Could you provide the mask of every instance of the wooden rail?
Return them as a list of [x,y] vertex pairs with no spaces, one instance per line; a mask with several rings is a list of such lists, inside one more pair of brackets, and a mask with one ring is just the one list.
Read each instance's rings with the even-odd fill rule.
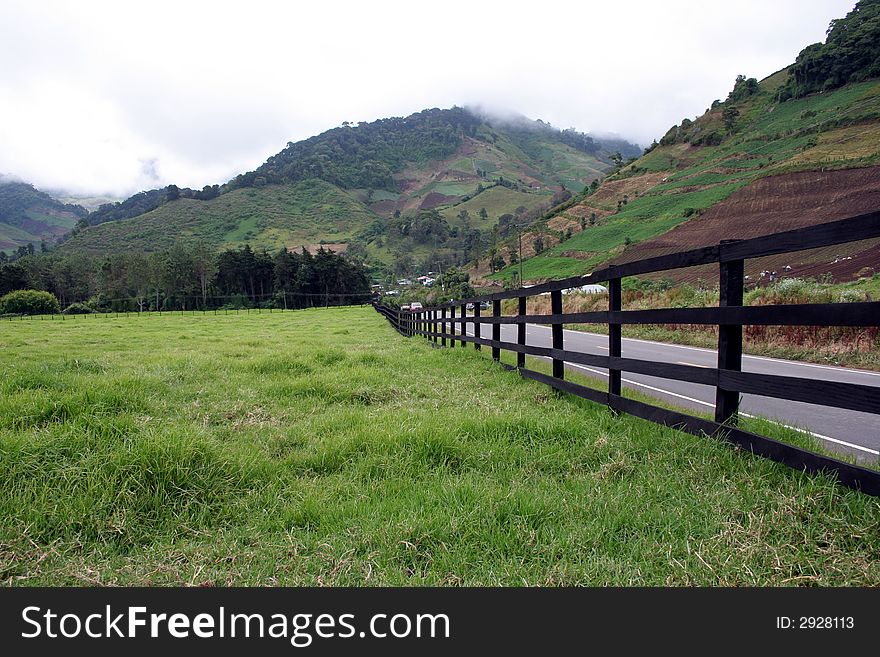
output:
[[[838,221],[746,240],[723,241],[718,245],[612,266],[590,274],[443,304],[412,313],[381,305],[374,305],[403,336],[423,336],[442,346],[471,343],[491,347],[493,360],[499,361],[501,349],[517,353],[517,369],[523,377],[541,382],[565,392],[608,405],[613,409],[692,433],[723,438],[749,451],[803,471],[832,473],[842,484],[880,497],[880,472],[794,446],[738,428],[738,404],[742,393],[880,414],[880,387],[774,375],[742,372],[742,326],[749,325],[810,326],[880,326],[880,302],[828,304],[797,304],[743,307],[744,260],[880,237],[880,211]],[[621,281],[623,277],[712,263],[719,264],[719,307],[626,311],[621,309]],[[621,326],[664,323],[715,325],[719,327],[717,368],[708,368],[627,358],[621,356]],[[623,371],[713,386],[716,390],[714,421],[622,397],[620,376]],[[608,356],[565,350],[562,325],[571,323],[605,323],[608,327]],[[609,311],[563,313],[562,290],[597,283],[609,284]],[[565,362],[606,368],[610,374],[607,393],[564,380]],[[528,323],[551,325],[552,348],[527,345],[525,328]],[[547,293],[551,296],[551,314],[529,315],[526,311],[526,298]],[[546,358],[552,361],[552,376],[525,369],[526,354]],[[500,341],[501,324],[514,324],[518,327],[516,343]],[[501,316],[501,300],[518,299],[518,315]],[[480,315],[480,302],[491,301],[492,315]],[[482,338],[481,324],[492,326],[492,339]],[[474,304],[474,316],[466,317],[466,305]],[[472,324],[474,336],[467,335],[466,323]]]

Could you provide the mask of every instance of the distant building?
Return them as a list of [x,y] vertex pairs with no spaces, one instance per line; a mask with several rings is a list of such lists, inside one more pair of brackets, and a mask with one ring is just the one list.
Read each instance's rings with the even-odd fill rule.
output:
[[589,284],[583,286],[562,290],[563,294],[579,293],[592,294],[603,294],[609,292],[606,286],[595,284]]

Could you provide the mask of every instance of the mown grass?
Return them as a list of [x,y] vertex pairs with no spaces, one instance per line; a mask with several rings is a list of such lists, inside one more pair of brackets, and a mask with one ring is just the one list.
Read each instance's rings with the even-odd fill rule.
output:
[[0,582],[17,585],[61,584],[550,585],[880,585],[880,505],[876,499],[733,450],[728,445],[613,414],[596,404],[568,397],[504,371],[472,349],[432,349],[421,340],[400,338],[372,309],[333,309],[254,315],[105,318],[52,324],[36,321],[3,323],[0,343]]

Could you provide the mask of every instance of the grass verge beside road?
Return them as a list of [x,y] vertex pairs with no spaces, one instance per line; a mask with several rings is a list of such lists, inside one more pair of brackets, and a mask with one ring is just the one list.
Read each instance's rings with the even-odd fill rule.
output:
[[51,324],[31,321],[3,323],[0,344],[0,580],[13,585],[81,584],[306,585],[880,585],[880,504],[878,500],[732,449],[728,445],[623,416],[505,372],[470,348],[433,350],[420,339],[402,339],[370,308],[247,315],[125,318]]

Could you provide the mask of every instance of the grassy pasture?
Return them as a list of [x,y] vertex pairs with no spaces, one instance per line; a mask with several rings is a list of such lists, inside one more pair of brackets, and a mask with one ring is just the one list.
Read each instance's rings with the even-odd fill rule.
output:
[[880,501],[740,452],[716,441],[694,437],[632,418],[616,417],[603,407],[566,396],[502,370],[471,348],[433,350],[420,339],[402,339],[370,308],[239,315],[93,318],[62,322],[18,321],[0,323],[0,582],[16,585],[60,584],[549,585],[880,585]]
[[[487,235],[491,234],[492,228],[497,222],[501,215],[507,213],[513,214],[519,206],[530,208],[549,201],[552,195],[550,191],[523,192],[510,189],[496,184],[465,202],[439,210],[451,225],[461,225],[458,215],[463,208],[469,212],[471,226],[479,229]],[[481,208],[485,208],[488,216],[486,220],[480,219],[479,212]]]
[[254,249],[265,248],[275,251],[283,246],[293,248],[322,241],[334,242],[349,240],[356,231],[376,218],[366,207],[341,189],[319,180],[310,180],[291,185],[269,185],[258,188],[239,189],[209,201],[180,199],[136,218],[106,223],[86,229],[65,243],[61,250],[97,254],[123,249],[150,251],[172,246],[177,237],[201,239],[218,248],[234,248],[249,243]]

